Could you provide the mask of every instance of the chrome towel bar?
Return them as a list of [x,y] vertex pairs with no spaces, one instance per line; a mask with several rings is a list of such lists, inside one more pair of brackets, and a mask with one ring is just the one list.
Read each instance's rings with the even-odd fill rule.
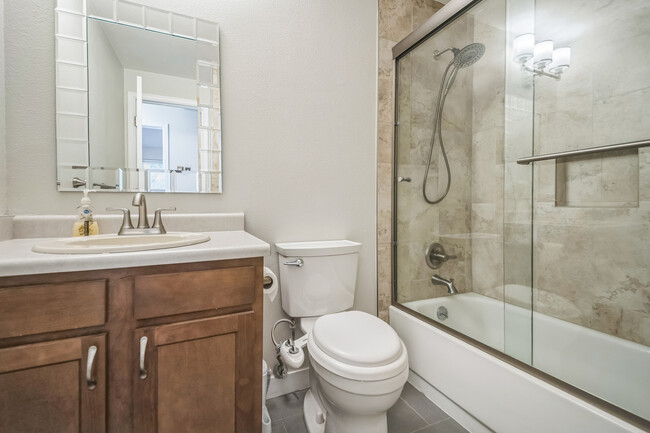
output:
[[517,160],[518,164],[526,165],[532,162],[569,157],[600,153],[604,152],[629,149],[645,147],[650,146],[650,139],[648,140],[644,140],[608,145],[597,147],[553,153],[546,154],[521,158]]

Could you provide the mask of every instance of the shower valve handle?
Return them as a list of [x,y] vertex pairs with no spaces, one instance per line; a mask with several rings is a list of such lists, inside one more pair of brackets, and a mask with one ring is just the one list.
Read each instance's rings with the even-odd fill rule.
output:
[[431,256],[434,258],[443,262],[445,262],[451,259],[457,259],[457,256],[455,255],[449,255],[441,253],[435,253]]
[[439,243],[432,243],[427,249],[425,253],[425,259],[428,266],[433,269],[438,269],[446,262],[453,259],[457,259],[457,255],[450,255],[446,254],[444,247]]

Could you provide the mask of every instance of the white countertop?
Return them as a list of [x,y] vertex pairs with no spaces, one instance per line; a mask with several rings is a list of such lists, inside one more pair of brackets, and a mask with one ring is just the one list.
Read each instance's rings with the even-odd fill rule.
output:
[[210,240],[203,243],[182,247],[134,252],[130,252],[95,254],[50,254],[36,253],[31,250],[34,244],[44,239],[13,239],[0,242],[0,276],[10,276],[94,270],[183,263],[265,256],[270,254],[270,245],[242,230],[226,231],[205,232],[210,236]]

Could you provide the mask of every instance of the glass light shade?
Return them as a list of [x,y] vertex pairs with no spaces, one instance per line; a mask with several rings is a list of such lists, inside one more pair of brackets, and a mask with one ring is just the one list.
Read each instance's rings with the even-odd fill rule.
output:
[[543,69],[552,62],[553,50],[553,40],[547,40],[535,44],[534,49],[533,64],[536,69]]
[[552,62],[548,66],[548,71],[551,73],[558,74],[563,72],[570,67],[570,61],[571,47],[563,47],[554,50],[552,56]]
[[513,42],[513,60],[518,63],[525,64],[528,60],[532,58],[534,53],[534,43],[535,39],[534,34],[530,33],[526,33],[528,34],[523,34],[515,38]]

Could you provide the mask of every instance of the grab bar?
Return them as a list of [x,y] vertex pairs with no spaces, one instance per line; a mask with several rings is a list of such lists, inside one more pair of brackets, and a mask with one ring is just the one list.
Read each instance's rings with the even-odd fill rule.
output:
[[576,156],[606,152],[612,151],[638,148],[650,146],[650,139],[646,140],[643,140],[603,146],[583,149],[560,152],[522,158],[518,159],[517,164],[526,165],[532,162]]

